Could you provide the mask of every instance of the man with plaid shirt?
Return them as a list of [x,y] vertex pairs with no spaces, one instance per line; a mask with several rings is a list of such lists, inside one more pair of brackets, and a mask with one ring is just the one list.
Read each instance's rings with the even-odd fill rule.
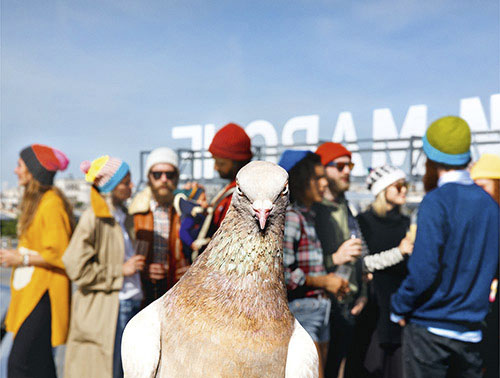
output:
[[177,282],[188,267],[188,263],[182,251],[182,244],[179,237],[180,219],[173,206],[174,191],[177,186],[179,175],[177,154],[169,148],[162,147],[154,150],[149,154],[146,163],[146,169],[148,180],[148,185],[144,190],[137,194],[129,208],[129,213],[133,215],[136,234],[137,244],[136,253],[146,254],[146,268],[141,276],[144,297],[143,307],[160,297]]
[[322,247],[315,231],[314,214],[310,207],[316,202],[320,202],[327,185],[324,168],[321,164],[319,156],[309,151],[286,150],[282,156],[279,163],[289,174],[289,184],[291,204],[287,210],[285,221],[284,248],[284,257],[285,279],[288,291],[289,306],[291,311],[314,341],[317,348],[320,362],[320,377],[323,377],[323,371],[329,338],[330,300],[326,295],[327,291],[333,294],[343,294],[347,289],[348,283],[333,273],[327,274],[324,264]]

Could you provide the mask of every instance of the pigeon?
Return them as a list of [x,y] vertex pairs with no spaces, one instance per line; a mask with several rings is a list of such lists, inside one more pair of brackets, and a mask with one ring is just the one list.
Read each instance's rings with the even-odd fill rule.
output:
[[131,319],[124,331],[121,350],[125,378],[146,377],[317,377],[319,372],[317,351],[312,339],[293,316],[288,307],[286,287],[284,280],[283,252],[282,248],[286,207],[288,203],[288,173],[273,162],[254,161],[243,167],[236,177],[237,187],[225,218],[206,249],[174,287]]

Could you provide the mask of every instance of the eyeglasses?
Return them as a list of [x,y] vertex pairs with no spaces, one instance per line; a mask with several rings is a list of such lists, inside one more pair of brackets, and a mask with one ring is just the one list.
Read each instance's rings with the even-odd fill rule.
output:
[[177,172],[175,171],[152,171],[154,172],[150,172],[154,179],[157,180],[161,179],[161,178],[164,174],[168,180],[172,180],[176,178],[177,178]]
[[333,161],[329,163],[325,166],[332,167],[334,167],[338,169],[339,171],[343,171],[346,166],[348,166],[350,171],[351,170],[352,170],[355,165],[353,162],[335,162]]
[[401,191],[403,187],[407,189],[407,191],[409,187],[409,183],[407,182],[398,182],[392,185],[399,191],[397,192],[401,192]]

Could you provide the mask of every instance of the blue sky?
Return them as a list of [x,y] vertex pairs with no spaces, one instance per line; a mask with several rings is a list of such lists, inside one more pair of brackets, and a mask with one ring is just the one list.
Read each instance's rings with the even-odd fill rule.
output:
[[138,179],[138,151],[164,145],[175,148],[188,146],[188,141],[171,140],[171,128],[175,126],[214,123],[218,127],[232,120],[244,126],[257,119],[268,120],[279,131],[290,117],[317,113],[320,117],[320,138],[330,138],[339,112],[352,111],[359,137],[371,137],[372,110],[388,106],[400,127],[410,104],[428,104],[429,119],[452,113],[457,114],[460,99],[479,95],[489,113],[489,95],[499,92],[499,2],[495,0],[464,0],[300,1],[135,1],[129,0],[41,1],[1,1],[1,182],[15,183],[14,168],[20,149],[31,143],[43,143],[62,149],[72,161],[67,172],[80,177],[79,162],[106,154],[120,157],[131,163],[134,181]]

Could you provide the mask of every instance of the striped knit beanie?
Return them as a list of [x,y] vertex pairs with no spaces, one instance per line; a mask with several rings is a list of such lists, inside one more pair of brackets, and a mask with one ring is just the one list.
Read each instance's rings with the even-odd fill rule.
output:
[[406,175],[405,172],[398,168],[387,165],[383,165],[385,166],[378,167],[371,170],[366,180],[368,188],[375,197],[381,192],[389,186],[401,179],[406,179]]
[[21,151],[20,156],[26,165],[29,171],[35,179],[43,185],[53,185],[53,180],[55,175],[58,170],[62,171],[66,169],[69,163],[69,160],[65,154],[59,150],[45,145],[38,144],[34,144],[27,147]]
[[423,138],[423,149],[427,157],[432,161],[452,166],[461,166],[467,164],[471,158],[470,148],[471,140],[471,131],[466,121],[459,117],[453,116],[447,116],[437,120],[430,125]]
[[91,162],[89,161],[85,161],[81,163],[80,168],[85,175],[86,181],[93,184],[101,193],[107,193],[113,190],[129,172],[129,168],[128,164],[117,158],[114,158],[106,155],[96,159]]
[[251,140],[242,127],[233,123],[229,123],[220,129],[215,135],[208,149],[211,154],[215,157],[230,159],[236,161],[244,161],[252,159],[251,144]]

